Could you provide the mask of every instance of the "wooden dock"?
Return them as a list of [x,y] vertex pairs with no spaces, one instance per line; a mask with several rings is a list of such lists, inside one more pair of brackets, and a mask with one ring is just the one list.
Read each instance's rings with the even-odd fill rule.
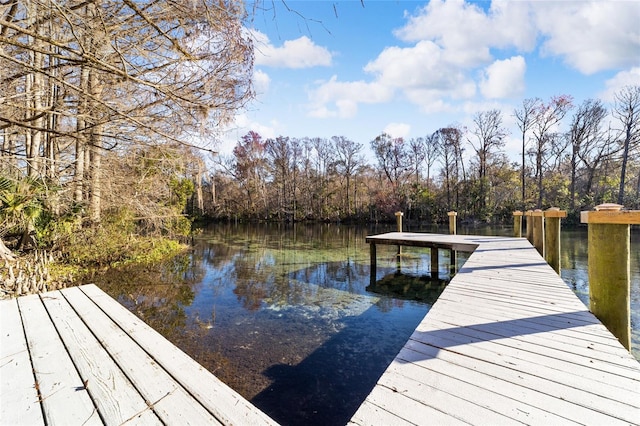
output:
[[89,425],[98,424],[119,425],[126,424],[263,425],[276,423],[93,284],[64,290],[0,301],[0,425]]
[[403,245],[473,252],[436,302],[351,420],[350,425],[403,424],[423,425],[428,424],[640,424],[640,365],[607,329],[590,312],[526,239],[517,238],[405,233],[394,232],[366,238],[372,247],[372,268],[375,264],[376,244]]

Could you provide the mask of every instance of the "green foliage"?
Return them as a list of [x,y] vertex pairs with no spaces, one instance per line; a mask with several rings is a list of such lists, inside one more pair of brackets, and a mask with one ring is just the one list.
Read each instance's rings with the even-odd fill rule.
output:
[[36,221],[45,209],[46,188],[41,181],[29,178],[15,180],[5,177],[0,177],[0,219],[2,222],[3,228],[9,232],[22,233],[35,226]]
[[96,228],[86,229],[81,233],[74,234],[70,240],[68,245],[63,251],[66,262],[79,267],[89,267],[120,266],[134,263],[143,264],[154,263],[184,250],[185,246],[177,241],[160,237],[146,237],[123,232],[116,224],[104,224]]
[[184,178],[172,177],[169,182],[169,186],[171,191],[170,205],[177,207],[181,213],[185,209],[187,201],[191,196],[194,192],[195,188],[193,181],[189,179]]

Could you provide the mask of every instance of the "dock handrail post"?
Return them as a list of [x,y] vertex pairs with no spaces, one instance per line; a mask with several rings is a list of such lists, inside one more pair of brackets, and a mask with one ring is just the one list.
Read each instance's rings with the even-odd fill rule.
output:
[[630,224],[640,224],[640,211],[628,211],[622,210],[623,206],[616,204],[603,204],[595,207],[595,211],[581,211],[581,223],[588,223],[588,270],[590,311],[615,335],[625,348],[630,350]]
[[556,207],[551,207],[544,212],[544,217],[545,221],[544,228],[544,239],[545,259],[554,270],[559,274],[561,273],[561,237],[561,219],[567,216],[566,210],[565,212]]
[[[403,226],[402,222],[403,212],[398,211],[395,214],[397,222],[397,232],[403,232]],[[401,266],[401,247],[399,244],[397,247],[397,253],[396,257],[397,261],[397,267],[398,271],[400,270]]]
[[513,233],[514,237],[519,238],[523,237],[522,236],[522,224],[523,212],[521,211],[515,211],[514,213],[513,211],[514,223],[514,229]]
[[544,213],[541,209],[537,209],[532,212],[533,232],[533,243],[532,243],[537,250],[544,259],[545,255],[545,247],[544,245],[545,241],[544,234],[545,234],[544,227]]
[[[449,232],[452,236],[457,234],[457,211],[449,211],[447,214],[449,218]],[[457,252],[453,248],[450,252],[450,265],[449,265],[451,273],[455,273],[457,265]]]
[[533,244],[533,223],[532,212],[533,211],[529,210],[524,213],[526,217],[526,237],[529,242]]

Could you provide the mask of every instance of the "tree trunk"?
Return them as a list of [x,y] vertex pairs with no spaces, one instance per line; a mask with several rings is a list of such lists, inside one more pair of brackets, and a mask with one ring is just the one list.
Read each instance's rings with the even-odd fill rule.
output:
[[629,153],[629,149],[631,141],[631,125],[628,125],[626,129],[624,145],[622,160],[620,176],[620,183],[617,201],[618,204],[623,205],[624,199],[626,172]]

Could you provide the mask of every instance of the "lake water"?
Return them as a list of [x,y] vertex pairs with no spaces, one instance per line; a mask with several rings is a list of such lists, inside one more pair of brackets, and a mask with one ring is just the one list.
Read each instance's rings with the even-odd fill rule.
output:
[[[443,289],[449,279],[446,255],[441,253],[440,281],[429,279],[430,257],[427,249],[404,248],[401,275],[396,272],[395,247],[379,246],[376,288],[369,288],[369,249],[364,239],[368,235],[391,231],[393,226],[370,228],[326,224],[314,225],[247,225],[217,224],[194,238],[192,252],[157,267],[108,273],[94,279],[96,283],[237,391],[279,422],[288,425],[345,425]],[[588,303],[586,228],[562,232],[562,277],[584,302]],[[640,235],[635,231],[632,235],[632,319],[634,353],[640,360]],[[460,234],[511,235],[511,228],[458,229]],[[444,229],[417,228],[409,231],[448,232]],[[464,254],[460,254],[458,263],[464,263]]]

